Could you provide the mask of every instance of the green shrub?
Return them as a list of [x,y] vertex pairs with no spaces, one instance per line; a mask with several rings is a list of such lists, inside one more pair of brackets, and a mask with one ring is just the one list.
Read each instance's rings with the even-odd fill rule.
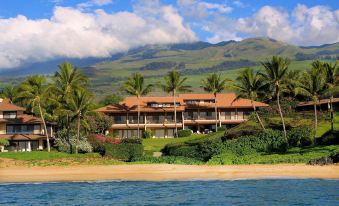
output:
[[176,144],[169,144],[164,147],[162,151],[164,155],[171,156],[181,156],[191,158],[195,158],[199,157],[199,153],[197,151],[197,146],[191,146],[187,145],[184,143],[180,143]]
[[222,132],[217,132],[219,133],[213,133],[202,139],[192,141],[188,141],[183,143],[170,144],[166,145],[162,151],[164,155],[173,156],[180,156],[198,159],[196,160],[206,161],[214,155],[220,152],[222,144],[221,135],[222,137]]
[[339,131],[332,131],[334,132],[329,131],[325,133],[319,140],[320,140],[319,143],[323,145],[328,145],[339,144]]
[[[60,151],[70,153],[74,153],[75,151],[76,146],[77,142],[77,136],[76,132],[72,130],[68,131],[67,129],[63,129],[56,132],[54,144],[58,151]],[[81,134],[79,139],[78,150],[79,153],[87,153],[92,152],[92,148],[93,149],[91,145],[83,135]]]
[[188,129],[183,129],[185,130],[179,130],[178,133],[178,137],[187,137],[191,135],[192,134],[192,130]]
[[9,141],[6,139],[0,139],[0,145],[4,146],[8,146],[9,145]]
[[143,139],[141,138],[123,138],[122,141],[123,144],[142,144]]
[[153,137],[153,133],[151,129],[146,129],[143,136],[145,139],[148,139]]
[[226,131],[226,127],[220,126],[222,127],[218,127],[218,131]]
[[256,135],[243,136],[237,139],[225,141],[224,144],[222,151],[230,151],[234,153],[234,154],[241,155],[249,154],[257,152],[267,152],[271,153],[278,152],[283,153],[281,152],[286,152],[288,148],[287,143],[281,131],[273,130],[268,130],[265,132],[263,132]]
[[302,126],[300,127],[292,128],[292,129],[288,131],[288,137],[289,145],[295,147],[304,146],[308,146],[312,144],[313,142],[313,138],[311,138],[312,134],[312,129],[306,126]]
[[143,145],[139,144],[123,143],[125,144],[105,144],[105,156],[113,157],[114,158],[119,160],[130,161],[136,158],[143,156]]
[[92,134],[87,136],[87,141],[89,142],[93,149],[93,153],[94,152],[100,153],[103,156],[105,154],[105,150],[104,143],[96,138],[96,135]]
[[242,136],[249,135],[255,135],[263,131],[259,124],[254,121],[248,121],[226,130],[225,134],[223,139],[227,140],[230,139],[238,138]]
[[192,158],[177,156],[166,156],[158,157],[144,156],[142,157],[141,157],[133,159],[134,162],[151,163],[160,164],[158,163],[174,164],[178,164],[193,165],[197,165],[202,164],[204,163],[196,159]]

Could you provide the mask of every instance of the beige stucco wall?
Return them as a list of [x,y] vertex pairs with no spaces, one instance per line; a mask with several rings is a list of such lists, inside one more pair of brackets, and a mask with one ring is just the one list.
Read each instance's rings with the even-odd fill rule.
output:
[[0,134],[6,134],[6,124],[4,123],[0,123]]

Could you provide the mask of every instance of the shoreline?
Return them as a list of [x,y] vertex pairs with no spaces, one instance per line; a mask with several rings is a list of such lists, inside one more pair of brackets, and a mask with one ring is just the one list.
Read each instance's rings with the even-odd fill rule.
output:
[[339,180],[339,165],[314,166],[302,164],[288,164],[266,165],[237,165],[219,166],[197,165],[183,165],[161,164],[138,164],[134,165],[91,165],[69,166],[58,166],[38,167],[16,166],[12,167],[0,168],[0,183],[20,183],[55,182],[71,182],[94,181],[189,181],[198,180],[202,181],[209,180],[229,180],[252,179],[306,179],[310,178],[315,179],[330,179]]

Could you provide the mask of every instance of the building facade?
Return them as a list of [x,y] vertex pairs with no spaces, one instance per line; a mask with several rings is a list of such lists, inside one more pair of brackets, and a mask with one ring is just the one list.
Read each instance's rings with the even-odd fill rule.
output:
[[[140,103],[140,114],[139,127],[141,136],[146,129],[151,129],[153,133],[154,137],[161,138],[173,137],[176,125],[180,129],[190,129],[194,132],[204,133],[215,130],[216,121],[218,126],[235,125],[248,120],[249,114],[253,111],[253,107],[251,101],[247,99],[236,99],[235,93],[226,93],[224,94],[217,94],[216,102],[217,106],[217,114],[215,114],[215,108],[214,95],[210,94],[180,94],[176,99],[177,122],[175,122],[174,113],[174,102],[172,97],[141,97],[139,101]],[[113,118],[113,124],[109,132],[111,132],[120,137],[125,138],[133,137],[137,136],[137,132],[138,126],[137,122],[138,118],[137,114],[138,108],[136,97],[126,97],[123,101],[116,105],[109,105],[96,110],[110,116]],[[254,101],[253,103],[257,108],[269,106],[263,103]]]
[[[24,113],[26,109],[15,105],[11,103],[8,99],[0,99],[0,139],[7,139],[11,144],[1,149],[7,151],[26,151],[43,150],[46,146],[46,137],[44,127],[41,119],[34,116],[30,115]],[[53,130],[52,125],[48,123],[47,126],[48,133],[51,140],[53,139]]]

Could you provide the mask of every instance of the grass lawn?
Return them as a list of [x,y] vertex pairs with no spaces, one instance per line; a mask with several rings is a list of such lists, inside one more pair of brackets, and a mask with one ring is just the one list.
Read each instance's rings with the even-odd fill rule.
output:
[[[327,121],[320,121],[318,125],[317,132],[317,137],[320,137],[324,134],[331,129],[331,124],[329,120]],[[339,130],[339,112],[335,112],[337,113],[334,113],[334,130]]]
[[64,158],[90,158],[101,157],[100,154],[96,153],[76,154],[72,154],[54,151],[49,152],[45,151],[34,151],[30,152],[8,152],[0,153],[0,158],[7,158],[19,160],[24,160],[28,161],[33,160],[48,160]]
[[[0,158],[7,158],[16,161],[11,165],[33,166],[60,166],[83,165],[110,165],[123,164],[125,163],[114,159],[101,157],[101,155],[97,153],[75,154],[70,154],[62,152],[52,151],[49,153],[45,151],[34,151],[32,152],[10,152],[0,153]],[[7,163],[4,160],[0,161],[0,167],[6,166]],[[8,165],[7,166],[12,166]]]
[[290,163],[307,163],[311,160],[316,159],[323,157],[326,157],[334,153],[339,153],[339,145],[331,145],[329,146],[319,146],[303,148],[291,148],[287,153],[281,154],[275,154],[257,153],[240,156],[237,156],[233,154],[226,152],[216,156],[212,157],[207,164],[216,165],[222,164],[222,165],[245,164],[267,164]]
[[152,152],[157,152],[161,151],[161,149],[165,147],[166,144],[177,143],[183,142],[190,141],[202,138],[206,136],[205,134],[192,134],[192,135],[188,137],[176,138],[166,138],[162,139],[158,138],[146,139],[143,140],[143,144],[146,156],[147,155],[151,155],[154,153]]

